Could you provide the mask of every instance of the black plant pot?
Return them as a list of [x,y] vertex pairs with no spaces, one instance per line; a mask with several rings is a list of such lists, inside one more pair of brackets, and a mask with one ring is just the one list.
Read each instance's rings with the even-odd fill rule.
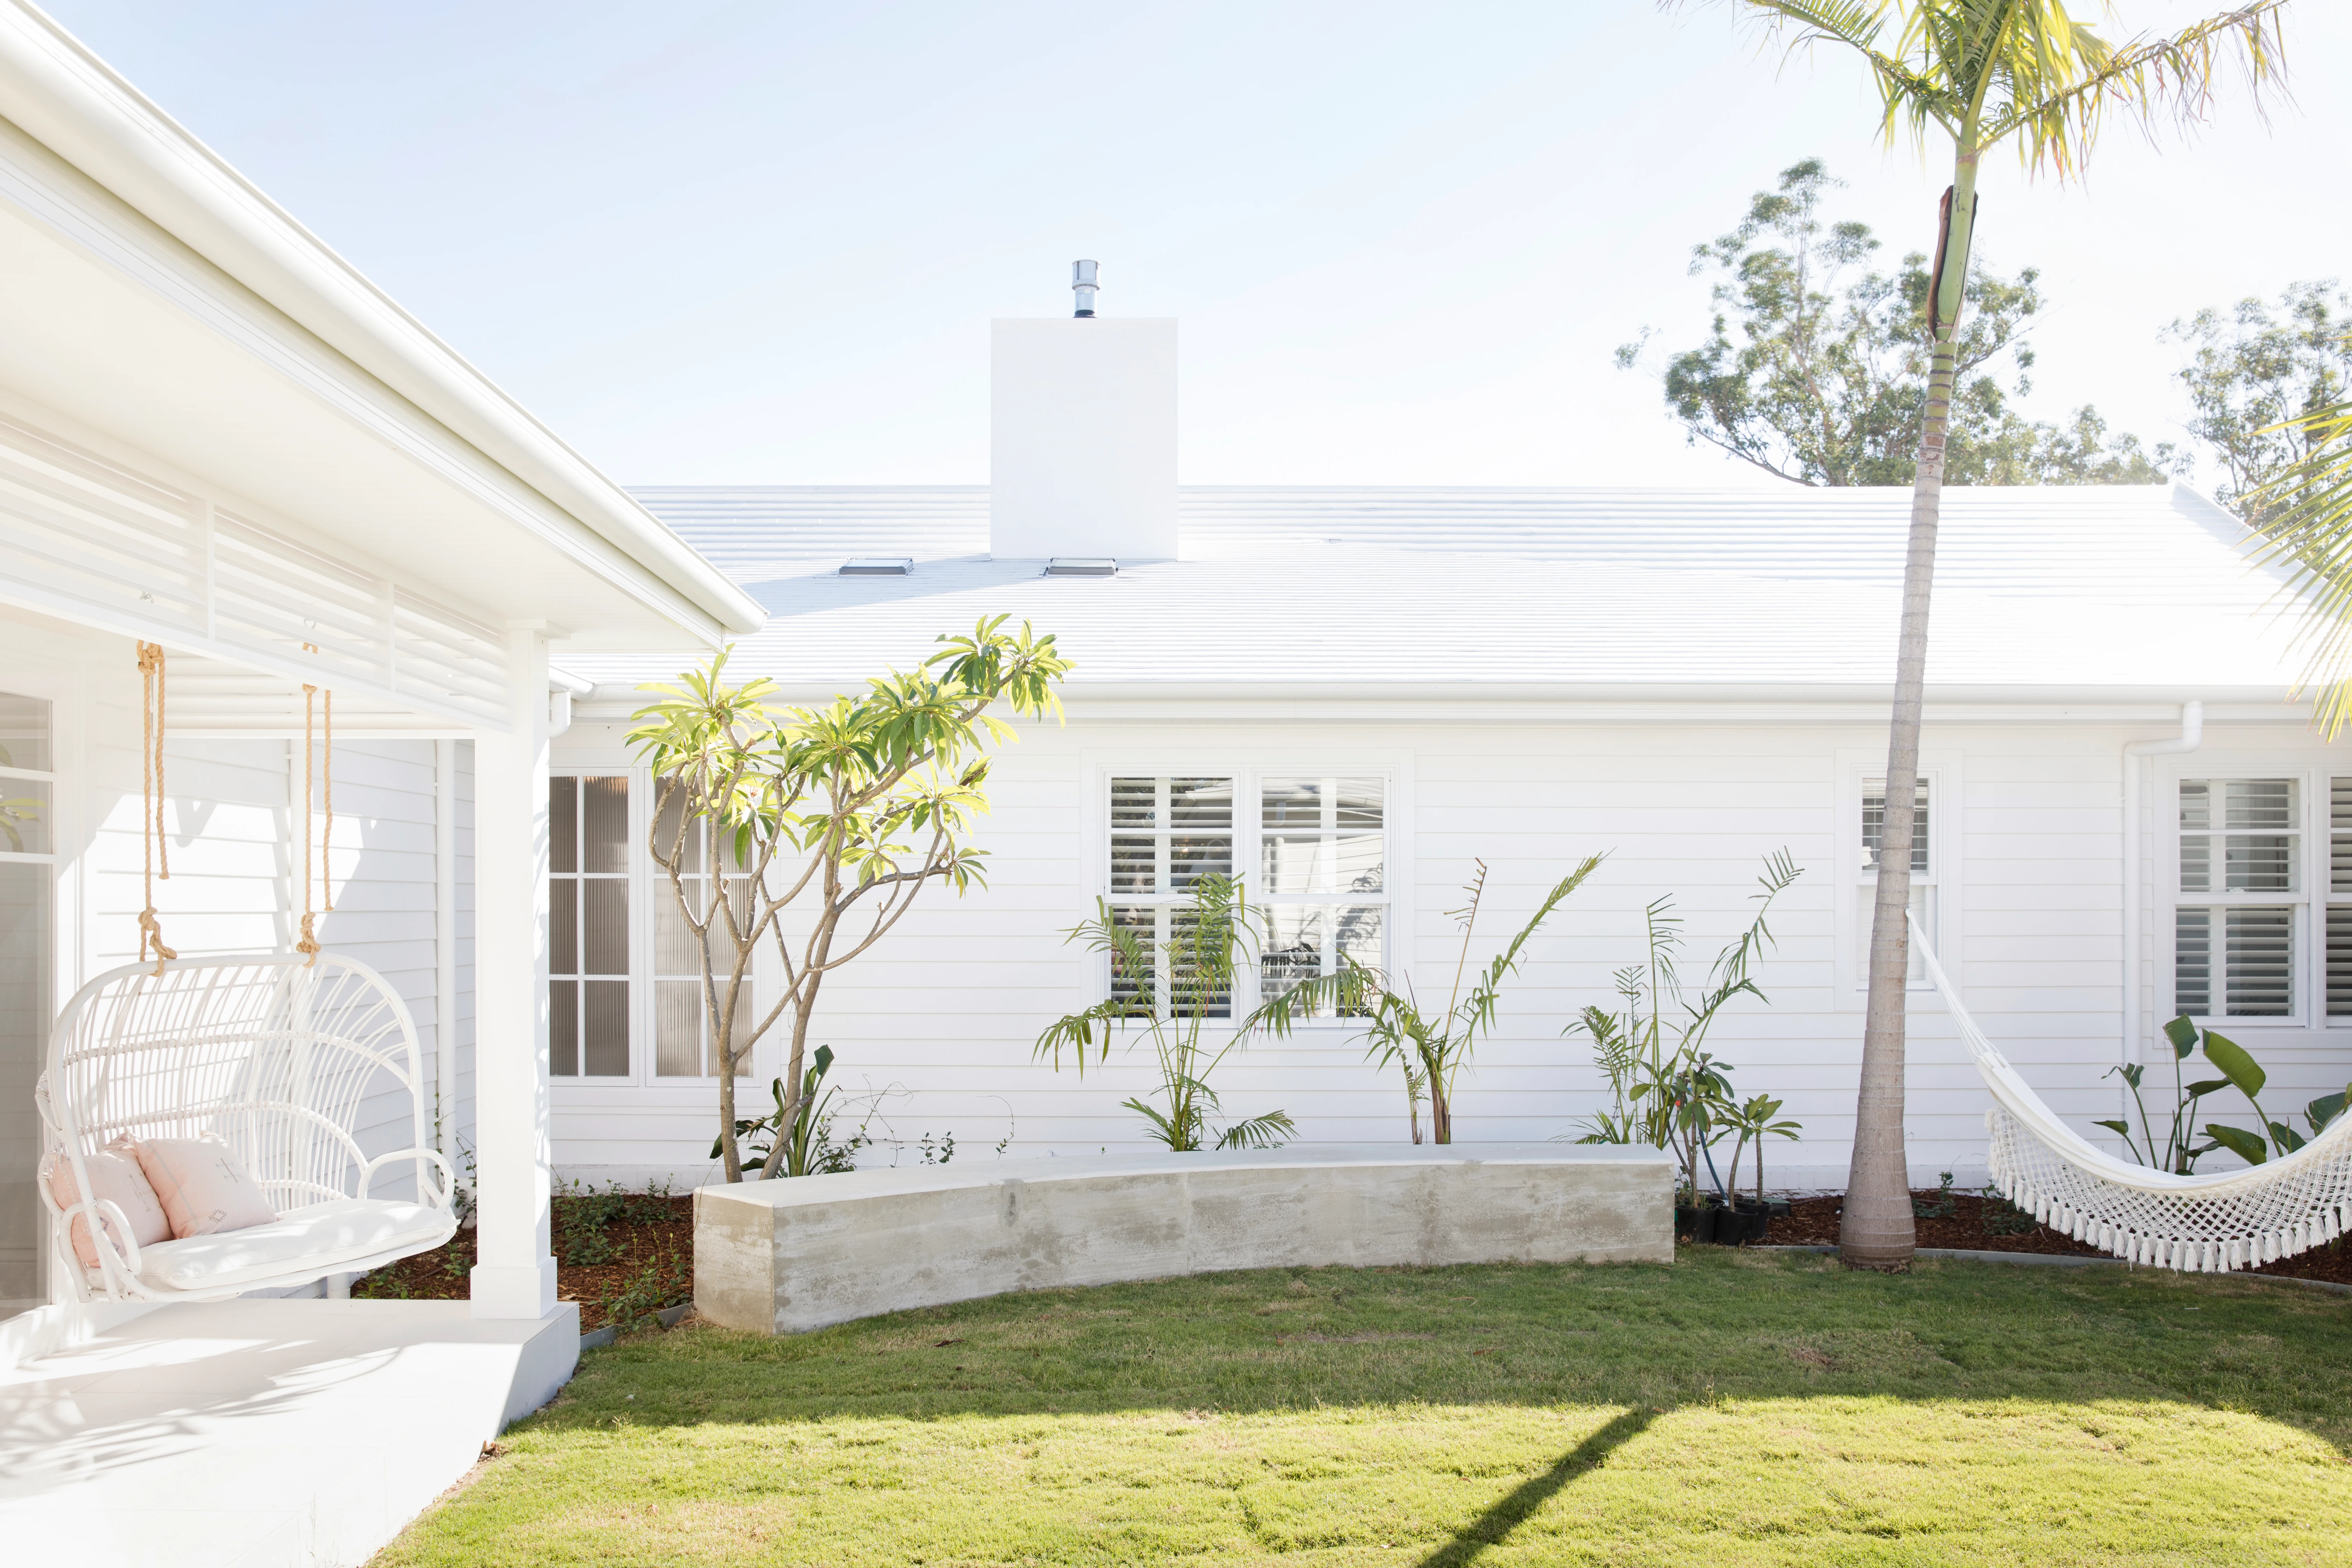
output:
[[1738,1246],[1759,1242],[1765,1237],[1769,1212],[1748,1199],[1738,1199],[1732,1209],[1717,1211],[1716,1239],[1718,1244]]
[[1710,1244],[1717,1241],[1717,1225],[1725,1212],[1710,1203],[1695,1206],[1676,1205],[1675,1212],[1677,1238],[1703,1244]]

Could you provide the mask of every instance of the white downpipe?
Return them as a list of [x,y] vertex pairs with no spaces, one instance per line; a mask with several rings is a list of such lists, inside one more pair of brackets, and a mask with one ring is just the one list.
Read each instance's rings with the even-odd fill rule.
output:
[[2142,821],[2144,757],[2193,753],[2202,745],[2202,701],[2189,701],[2182,705],[2179,736],[2171,739],[2133,741],[2123,747],[2123,910],[2122,1023],[2119,1061],[2126,1066],[2139,1059],[2141,1007]]
[[457,743],[453,738],[436,741],[435,870],[436,903],[435,1055],[436,1094],[436,1147],[454,1170],[457,1165],[458,1068],[457,1037],[457,857],[456,828]]

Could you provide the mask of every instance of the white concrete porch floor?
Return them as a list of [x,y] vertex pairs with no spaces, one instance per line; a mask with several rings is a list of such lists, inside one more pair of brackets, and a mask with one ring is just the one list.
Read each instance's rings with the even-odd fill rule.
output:
[[322,1568],[362,1563],[478,1459],[482,1446],[511,1419],[542,1404],[570,1375],[579,1351],[576,1307],[541,1321],[476,1321],[464,1302],[242,1300],[163,1306],[0,1373],[0,1563],[73,1563],[77,1568]]

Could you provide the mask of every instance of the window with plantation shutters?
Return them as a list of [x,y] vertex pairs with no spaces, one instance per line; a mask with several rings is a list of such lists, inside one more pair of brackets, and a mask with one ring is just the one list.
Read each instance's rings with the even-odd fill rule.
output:
[[[2290,1018],[2298,1014],[2298,931],[2309,903],[2304,889],[2304,780],[2291,776],[2183,779],[2177,785],[2178,873],[2173,923],[2173,1006],[2180,1013],[2201,1017]],[[2329,910],[2329,1012],[2337,1010],[2336,916]]]
[[1259,879],[1254,896],[1266,912],[1267,937],[1259,972],[1263,996],[1285,994],[1302,981],[1337,973],[1345,959],[1375,969],[1383,968],[1386,904],[1385,787],[1378,777],[1286,775],[1263,778],[1257,788],[1260,834]]
[[2329,782],[2328,882],[2325,935],[2325,1011],[2328,1017],[2352,1016],[2352,778],[2332,778]]
[[[1235,780],[1230,776],[1114,776],[1109,783],[1109,902],[1115,921],[1136,934],[1152,963],[1150,975],[1113,974],[1112,994],[1130,1002],[1149,989],[1154,1007],[1167,1005],[1169,948],[1182,931],[1187,900],[1202,877],[1235,875]],[[1223,994],[1194,997],[1207,1017],[1231,1017],[1234,998]]]
[[[1869,972],[1869,948],[1875,912],[1876,883],[1885,828],[1886,789],[1885,778],[1864,778],[1862,784],[1860,832],[1863,849],[1859,882],[1853,895],[1858,910],[1859,948],[1856,962],[1859,987],[1866,990]],[[1932,944],[1939,941],[1937,857],[1932,853],[1934,819],[1931,778],[1923,773],[1916,780],[1911,855],[1910,914]],[[1907,984],[1917,986],[1927,984],[1925,964],[1915,944],[1910,953]]]
[[1111,976],[1112,994],[1131,998],[1172,978],[1160,973],[1168,943],[1182,934],[1190,894],[1202,878],[1214,874],[1241,880],[1263,939],[1255,970],[1242,977],[1245,995],[1205,997],[1208,1016],[1227,1018],[1312,977],[1337,973],[1344,958],[1385,969],[1390,916],[1388,784],[1380,774],[1269,771],[1194,775],[1115,774],[1108,781],[1108,901],[1116,921],[1134,931],[1153,954],[1151,976]]

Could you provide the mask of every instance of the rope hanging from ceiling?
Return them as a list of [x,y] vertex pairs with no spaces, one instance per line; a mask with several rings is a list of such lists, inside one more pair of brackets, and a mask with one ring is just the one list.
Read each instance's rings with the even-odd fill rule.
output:
[[166,828],[163,744],[165,729],[166,667],[164,648],[159,644],[142,641],[137,644],[137,661],[142,686],[142,865],[143,909],[138,919],[141,963],[152,955],[157,960],[156,974],[163,973],[162,963],[179,955],[164,942],[154,900],[154,882],[170,878]]
[[[303,814],[304,823],[302,913],[296,950],[306,955],[306,966],[314,963],[321,948],[314,931],[317,913],[333,911],[331,854],[333,816],[331,772],[332,766],[332,689],[307,683],[302,687],[305,703]],[[323,829],[314,834],[314,798],[323,795]],[[322,755],[314,759],[314,747],[321,731],[323,735]],[[322,909],[313,910],[313,888],[320,893]],[[314,838],[318,851],[315,877],[312,854]],[[305,651],[317,652],[315,646],[305,644]]]

